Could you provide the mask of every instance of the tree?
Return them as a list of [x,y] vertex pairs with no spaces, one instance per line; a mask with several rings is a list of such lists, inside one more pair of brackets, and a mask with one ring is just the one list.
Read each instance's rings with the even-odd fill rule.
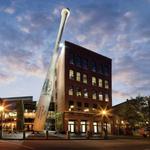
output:
[[130,126],[130,127],[134,128],[138,127],[138,128],[142,127],[146,127],[147,124],[147,122],[150,127],[150,95],[149,97],[147,96],[148,97],[137,96],[136,98],[132,98],[121,104],[116,107],[115,108],[114,113],[124,120],[127,121]]

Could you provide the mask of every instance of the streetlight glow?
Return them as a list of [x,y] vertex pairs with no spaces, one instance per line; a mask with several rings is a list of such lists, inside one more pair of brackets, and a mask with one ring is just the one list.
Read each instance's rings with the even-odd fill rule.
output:
[[102,110],[102,113],[101,111],[102,115],[106,116],[107,115],[107,111],[106,110]]
[[3,112],[4,111],[4,107],[2,106],[0,106],[0,112]]

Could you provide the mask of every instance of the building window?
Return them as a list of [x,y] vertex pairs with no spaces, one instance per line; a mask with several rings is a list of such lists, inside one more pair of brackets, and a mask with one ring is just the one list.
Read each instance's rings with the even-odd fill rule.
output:
[[109,95],[107,94],[105,94],[105,101],[108,102],[109,100]]
[[96,91],[94,91],[92,95],[92,99],[97,99]]
[[93,104],[93,110],[96,110],[97,108],[97,104]]
[[81,89],[79,88],[77,88],[76,92],[76,96],[81,96],[82,94],[81,93]]
[[69,64],[74,64],[74,58],[73,54],[69,54]]
[[70,87],[68,93],[69,95],[73,95],[73,87]]
[[92,77],[92,85],[96,86],[97,85],[96,81],[96,77]]
[[106,79],[105,81],[105,88],[108,89],[109,87],[109,83]]
[[103,74],[103,65],[101,64],[99,64],[98,71],[98,73]]
[[88,60],[84,58],[82,60],[82,65],[83,69],[88,69]]
[[81,80],[81,76],[80,72],[77,72],[76,75],[76,81],[80,81]]
[[87,84],[87,75],[85,74],[83,74],[83,83]]
[[68,121],[68,131],[70,131],[72,133],[76,132],[75,131],[75,121]]
[[84,107],[89,107],[89,104],[88,103],[84,103]]
[[84,103],[84,112],[89,112],[89,104],[88,103]]
[[81,58],[79,56],[75,56],[75,64],[77,67],[81,67]]
[[69,101],[69,111],[73,111],[74,109],[74,102],[73,101]]
[[103,100],[103,96],[102,92],[99,92],[98,97],[100,98],[98,99],[102,101]]
[[87,89],[85,89],[83,90],[84,98],[88,98],[88,93]]
[[108,76],[109,74],[109,66],[108,65],[104,65],[104,75]]
[[78,111],[79,109],[80,111],[82,107],[82,103],[81,102],[77,102]]
[[93,129],[94,133],[98,133],[98,123],[97,122],[93,122]]
[[74,102],[73,101],[69,101],[69,107],[72,105],[74,105]]
[[96,63],[95,62],[91,62],[91,70],[94,72],[96,72]]
[[73,70],[69,70],[69,79],[74,79],[74,71]]
[[81,132],[84,133],[87,131],[87,121],[81,121],[80,125],[81,123],[80,127],[81,125]]
[[102,81],[102,79],[98,79],[98,86],[101,87],[103,86]]

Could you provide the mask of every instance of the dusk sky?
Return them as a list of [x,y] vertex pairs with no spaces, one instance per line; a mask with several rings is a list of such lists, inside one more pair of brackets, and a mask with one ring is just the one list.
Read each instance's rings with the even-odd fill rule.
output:
[[30,95],[34,97],[34,100],[38,100],[40,95],[41,88],[45,78],[57,33],[60,21],[60,12],[63,7],[68,7],[71,11],[63,36],[62,41],[66,40],[82,46],[101,54],[111,58],[112,60],[112,78],[113,104],[117,104],[137,95],[146,96],[150,95],[150,0],[0,0],[0,97],[26,96]]

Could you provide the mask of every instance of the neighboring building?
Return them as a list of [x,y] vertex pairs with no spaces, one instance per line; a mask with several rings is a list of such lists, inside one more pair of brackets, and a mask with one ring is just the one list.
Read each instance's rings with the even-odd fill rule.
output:
[[[13,97],[1,98],[0,101],[0,105],[3,105],[4,107],[3,118],[2,116],[3,131],[11,132],[27,130],[25,131],[32,131],[33,129],[33,125],[35,117],[36,107],[36,105],[37,101],[33,101],[33,97],[31,96],[27,96],[23,97]],[[46,126],[48,130],[55,130],[55,119],[54,110],[55,106],[53,102],[52,102],[49,107],[49,109]]]
[[[111,59],[107,57],[101,55],[87,49],[66,41],[58,59],[58,62],[56,70],[56,103],[57,107],[56,127],[58,131],[60,131],[67,132],[67,131],[79,133],[85,133],[87,130],[93,133],[97,133],[102,132],[103,125],[104,121],[99,114],[100,108],[105,108],[110,109],[112,106],[112,90]],[[107,122],[109,133],[110,131],[110,122]]]
[[28,96],[24,97],[14,97],[2,98],[0,101],[0,103],[4,106],[3,119],[3,131],[15,132],[16,131],[21,131],[25,129],[28,130],[32,130],[33,128],[33,123],[35,115],[36,103],[37,102],[33,101],[33,97],[31,96]]

